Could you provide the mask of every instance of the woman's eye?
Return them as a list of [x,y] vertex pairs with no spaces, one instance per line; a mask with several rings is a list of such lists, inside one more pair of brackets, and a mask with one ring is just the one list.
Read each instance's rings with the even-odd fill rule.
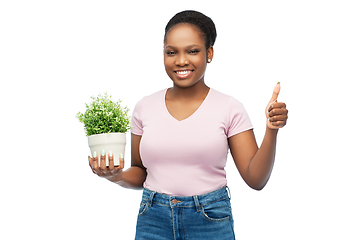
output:
[[166,51],[166,54],[169,55],[174,55],[176,53],[173,51]]
[[192,50],[188,53],[193,54],[195,54],[199,52],[199,50]]

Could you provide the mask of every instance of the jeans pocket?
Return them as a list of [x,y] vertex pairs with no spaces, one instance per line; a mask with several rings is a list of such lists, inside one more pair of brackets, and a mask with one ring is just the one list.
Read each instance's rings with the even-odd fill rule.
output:
[[138,216],[140,216],[144,215],[148,207],[148,200],[146,199],[142,199],[142,202],[141,200],[139,211]]
[[215,222],[219,222],[229,220],[231,217],[231,208],[228,202],[228,199],[224,199],[209,204],[203,205],[201,211],[204,218],[209,221]]

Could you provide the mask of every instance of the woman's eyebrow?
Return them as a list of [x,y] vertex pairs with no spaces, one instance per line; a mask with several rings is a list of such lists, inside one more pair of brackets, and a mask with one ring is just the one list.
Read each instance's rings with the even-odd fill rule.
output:
[[[201,47],[199,45],[195,44],[187,46],[185,48],[199,47]],[[167,48],[171,48],[176,49],[177,47],[169,45],[164,47]]]

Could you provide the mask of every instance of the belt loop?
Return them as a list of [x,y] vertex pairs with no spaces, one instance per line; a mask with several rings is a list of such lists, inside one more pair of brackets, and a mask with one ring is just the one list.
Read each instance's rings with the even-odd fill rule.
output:
[[228,186],[226,186],[226,189],[228,193],[229,197],[230,201],[231,199],[231,194],[230,190]]
[[201,208],[198,200],[198,196],[194,195],[196,196],[193,196],[193,197],[195,204],[197,212],[201,211]]
[[153,198],[156,192],[154,191],[152,191],[148,200],[149,206],[150,208],[152,206]]

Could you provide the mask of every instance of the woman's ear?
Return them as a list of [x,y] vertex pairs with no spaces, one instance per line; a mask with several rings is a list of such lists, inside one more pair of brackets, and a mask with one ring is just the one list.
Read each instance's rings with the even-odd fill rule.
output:
[[210,63],[211,62],[213,58],[214,52],[213,46],[210,46],[207,50],[207,62]]

